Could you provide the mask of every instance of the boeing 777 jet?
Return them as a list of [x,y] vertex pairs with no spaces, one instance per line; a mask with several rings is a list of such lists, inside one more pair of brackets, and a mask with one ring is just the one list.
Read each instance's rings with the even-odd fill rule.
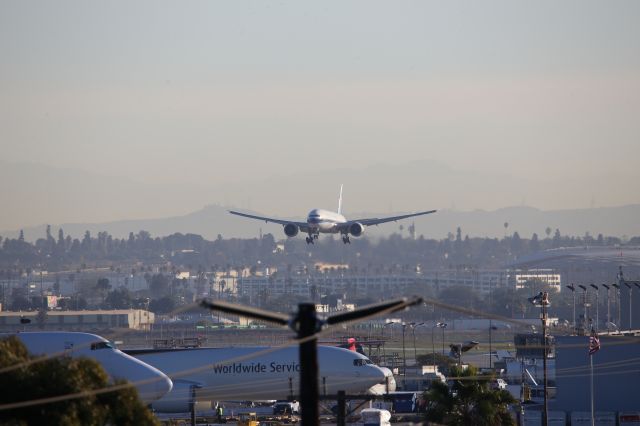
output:
[[301,231],[308,234],[306,240],[307,244],[313,244],[318,237],[320,233],[340,233],[344,244],[350,243],[349,235],[356,237],[361,236],[364,232],[366,226],[377,225],[384,223],[437,212],[434,210],[426,211],[402,215],[379,218],[366,218],[354,220],[348,220],[341,214],[342,206],[342,187],[341,185],[337,212],[320,209],[314,209],[310,211],[305,222],[299,222],[253,215],[236,211],[228,211],[232,214],[258,220],[262,220],[283,225],[285,234],[289,237],[294,237]]

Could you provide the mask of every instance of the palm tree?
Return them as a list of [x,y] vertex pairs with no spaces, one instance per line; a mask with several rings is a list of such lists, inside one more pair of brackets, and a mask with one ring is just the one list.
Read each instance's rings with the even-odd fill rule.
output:
[[470,366],[464,370],[458,367],[452,367],[450,375],[455,381],[450,390],[446,384],[439,382],[435,382],[427,393],[426,398],[431,403],[426,415],[427,420],[448,425],[474,425],[483,426],[516,425],[508,410],[508,405],[517,402],[508,391],[491,389],[488,382],[492,379],[491,375],[479,375],[475,367]]

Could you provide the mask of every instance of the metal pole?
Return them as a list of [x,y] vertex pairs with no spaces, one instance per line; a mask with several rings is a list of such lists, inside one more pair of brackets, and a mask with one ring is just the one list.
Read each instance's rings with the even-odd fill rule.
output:
[[445,329],[447,326],[447,324],[446,323],[442,323],[442,355],[445,356],[445,338],[444,340]]
[[596,300],[596,321],[595,328],[596,332],[599,331],[599,288],[598,286],[594,284],[590,284],[590,285],[594,290],[595,288]]
[[403,361],[403,390],[406,390],[406,362],[405,341],[405,335],[406,323],[402,322],[402,341]]
[[337,426],[346,426],[346,406],[345,391],[338,391],[337,398],[338,408],[336,422]]
[[417,365],[417,356],[416,341],[415,330],[415,326],[416,325],[412,326],[413,339],[414,353],[414,365]]
[[632,329],[632,289],[629,285],[629,331],[633,330]]
[[[318,370],[317,353],[317,338],[311,338],[301,343],[299,351],[299,360],[301,369],[300,378],[300,394],[302,415],[301,422],[302,426],[317,426],[319,421],[318,398],[319,396],[317,374]],[[317,320],[316,316],[315,305],[311,303],[300,303],[298,309],[298,316],[299,322],[298,339],[303,339],[308,338],[314,335],[316,331]]]
[[433,363],[434,367],[436,364],[435,357],[435,353],[434,336],[434,331],[437,325],[434,325],[432,328],[432,349],[432,355]]
[[544,293],[542,304],[542,316],[543,338],[543,364],[544,398],[544,408],[543,412],[542,425],[547,426],[548,424],[548,404],[547,391],[548,393],[547,384],[547,318],[547,309],[545,301],[546,299],[548,302],[548,297],[547,293]]
[[490,364],[489,368],[492,369],[492,319],[490,319],[489,330],[489,358]]
[[595,426],[594,405],[594,394],[593,373],[593,355],[591,354],[589,355],[590,361],[590,382],[591,404],[591,426]]
[[610,332],[610,325],[611,321],[610,314],[610,286],[606,284],[602,284],[602,286],[606,288],[607,292],[607,307],[606,324],[607,332]]

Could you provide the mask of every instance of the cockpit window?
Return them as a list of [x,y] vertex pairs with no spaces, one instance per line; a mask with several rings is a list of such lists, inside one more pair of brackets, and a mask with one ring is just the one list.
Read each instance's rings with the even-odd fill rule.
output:
[[91,344],[91,350],[97,350],[109,348],[113,348],[113,345],[109,342],[105,342],[101,341],[99,342],[95,342]]
[[354,366],[362,366],[372,364],[372,363],[373,362],[368,359],[354,359],[353,362]]

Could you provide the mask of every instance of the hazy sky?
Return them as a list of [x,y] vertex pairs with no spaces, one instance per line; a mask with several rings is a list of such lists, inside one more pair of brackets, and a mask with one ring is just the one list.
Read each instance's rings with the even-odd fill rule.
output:
[[[0,2],[0,145],[3,161],[30,162],[94,171],[148,183],[189,183],[206,181],[216,185],[303,172],[430,159],[460,170],[501,173],[546,184],[551,179],[598,179],[611,185],[610,204],[640,203],[640,193],[616,192],[616,178],[640,179],[640,1],[476,1],[454,2],[402,1],[189,1],[5,1]],[[551,208],[543,199],[536,207]]]

